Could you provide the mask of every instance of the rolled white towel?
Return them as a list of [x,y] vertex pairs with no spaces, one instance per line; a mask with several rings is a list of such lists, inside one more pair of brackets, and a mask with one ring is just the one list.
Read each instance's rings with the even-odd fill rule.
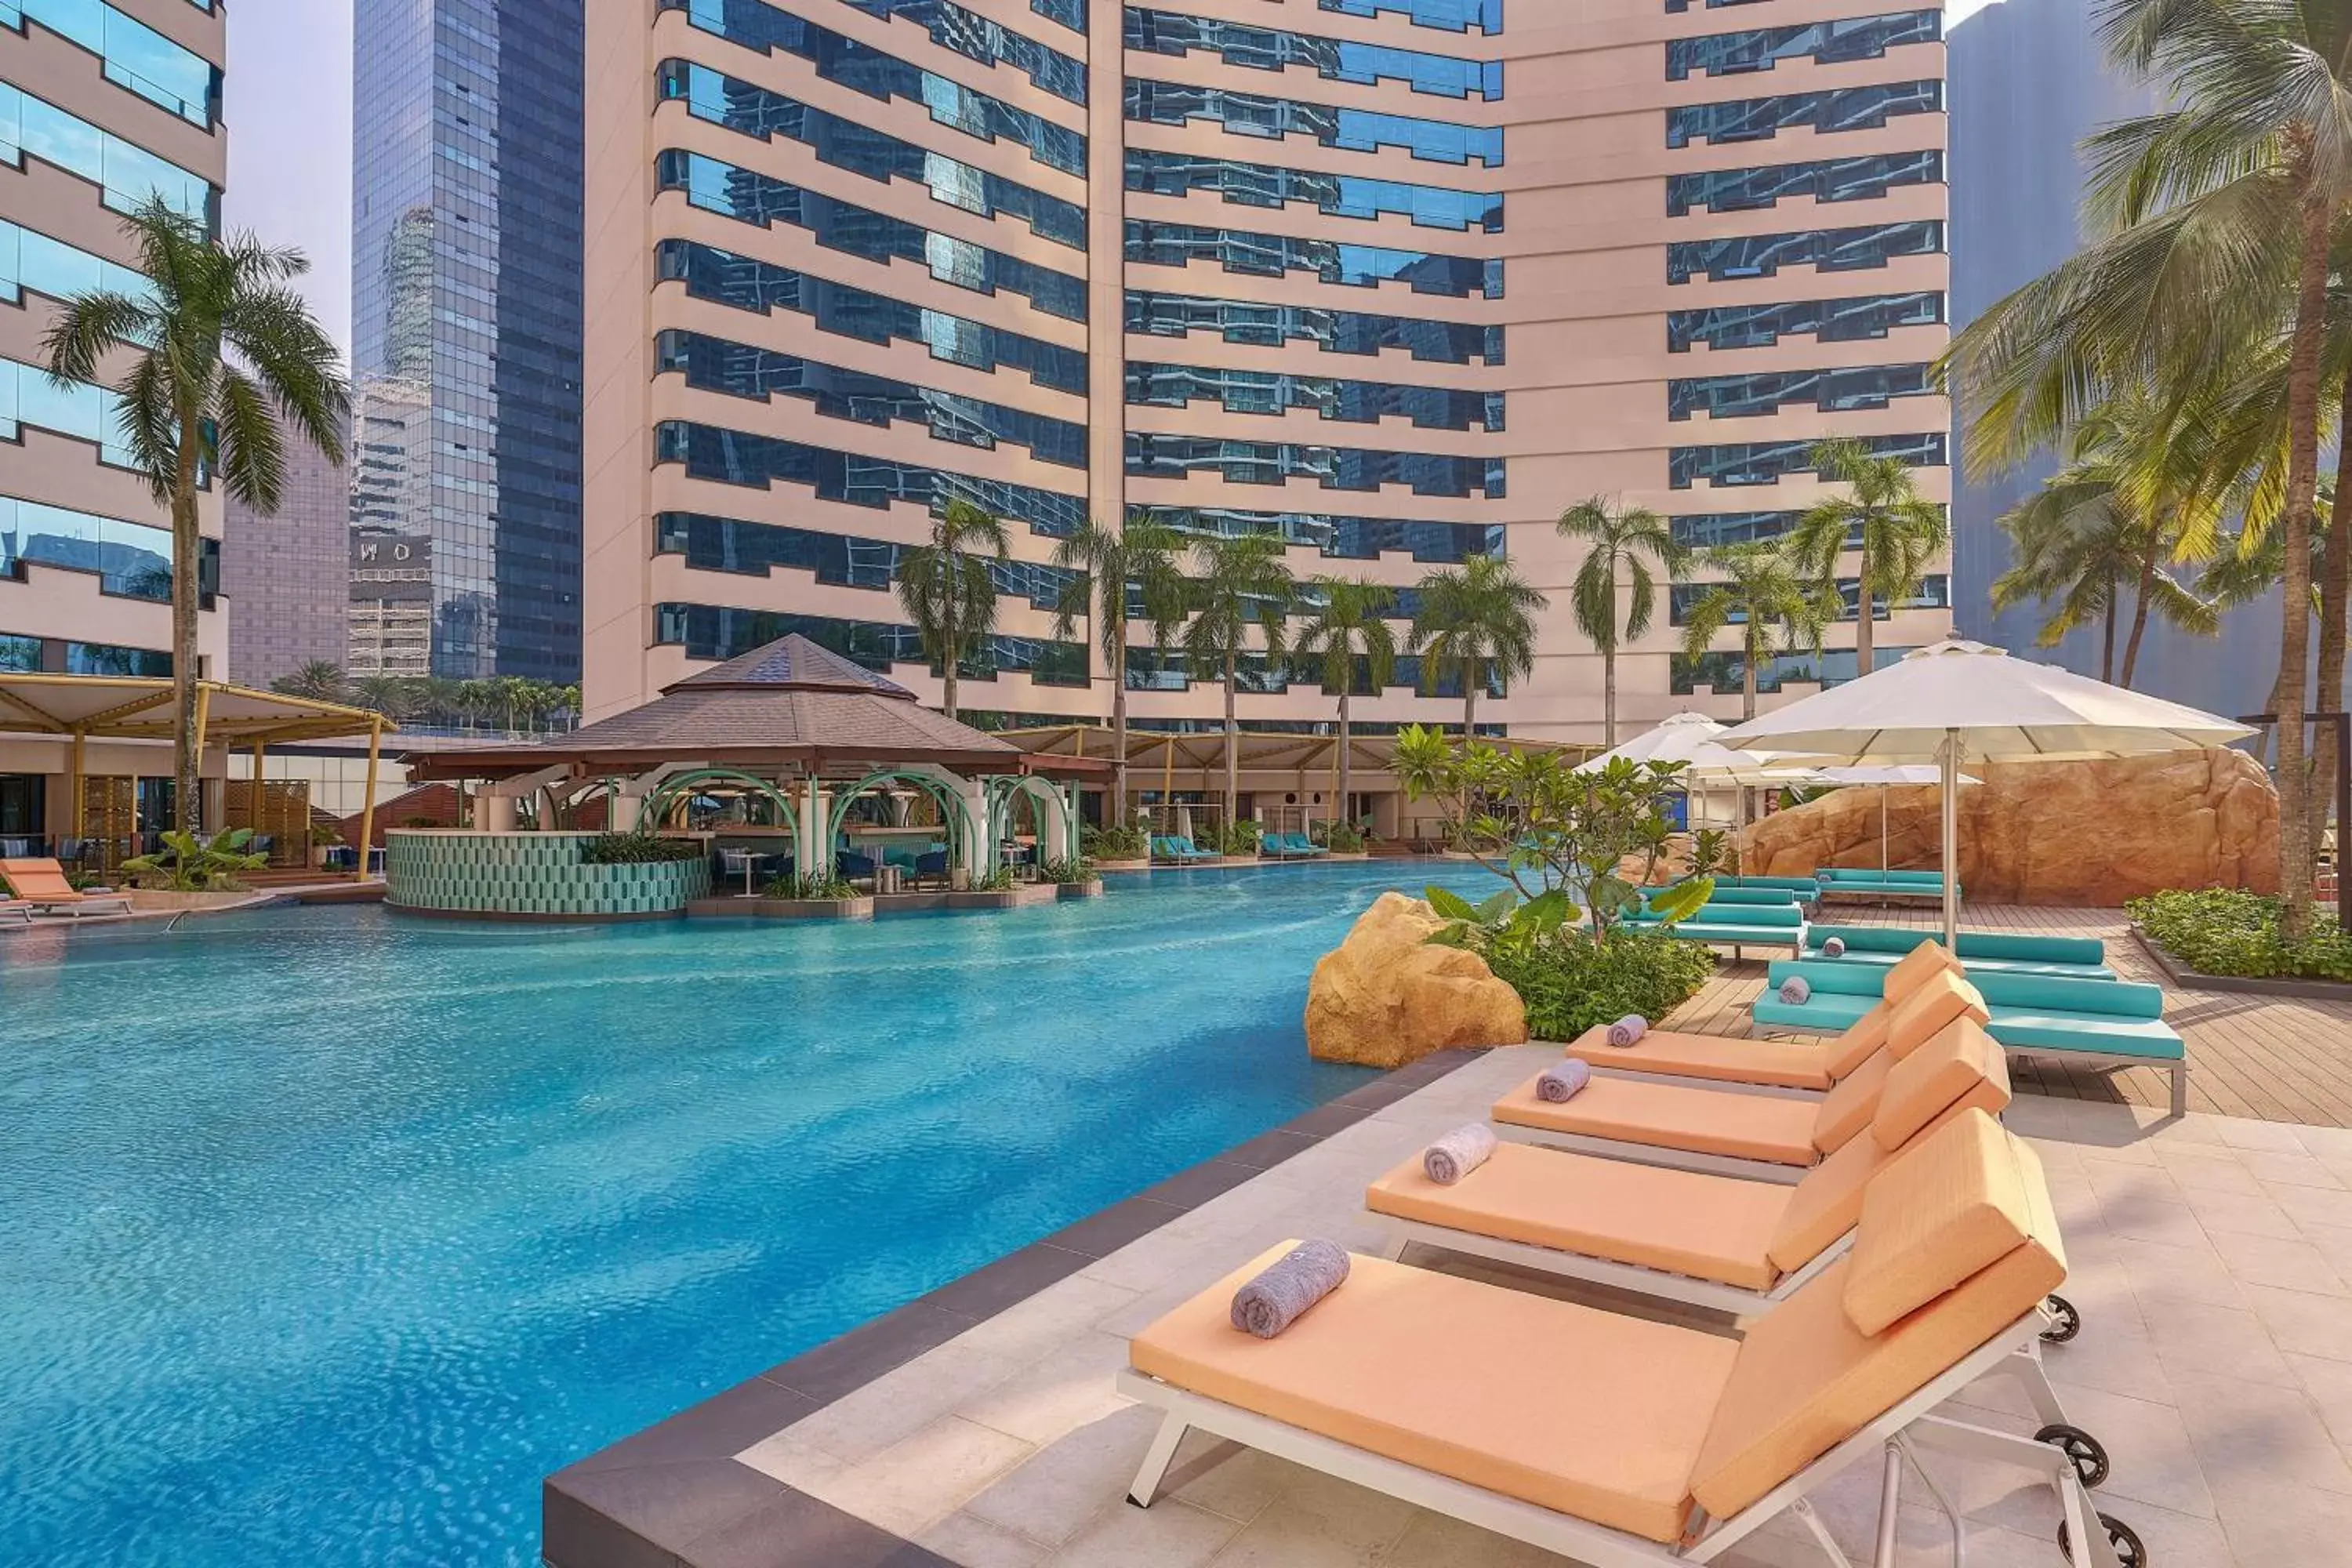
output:
[[1624,1048],[1632,1047],[1646,1034],[1648,1027],[1647,1020],[1640,1015],[1627,1015],[1609,1025],[1605,1038],[1611,1047]]
[[1491,1158],[1498,1143],[1491,1129],[1483,1123],[1468,1123],[1443,1136],[1430,1145],[1424,1154],[1424,1172],[1432,1182],[1451,1186]]
[[1845,942],[1842,937],[1832,936],[1824,942],[1822,951],[1827,957],[1835,958],[1842,956],[1847,950]]
[[1301,1244],[1241,1287],[1233,1300],[1229,1316],[1234,1326],[1264,1340],[1275,1337],[1347,1279],[1350,1267],[1348,1251],[1328,1240],[1307,1240]]
[[1810,983],[1803,976],[1790,976],[1780,987],[1779,993],[1781,1002],[1792,1005],[1801,1005],[1809,1001],[1811,994]]
[[1570,1058],[1543,1074],[1537,1082],[1538,1098],[1548,1103],[1563,1103],[1579,1092],[1590,1080],[1591,1069],[1582,1059]]

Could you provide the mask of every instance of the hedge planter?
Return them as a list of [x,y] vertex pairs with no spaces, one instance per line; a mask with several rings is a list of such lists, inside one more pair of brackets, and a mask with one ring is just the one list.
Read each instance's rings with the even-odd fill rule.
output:
[[1153,868],[1152,862],[1148,859],[1129,859],[1126,860],[1097,860],[1096,864],[1098,871],[1118,873],[1148,872]]
[[707,858],[593,866],[583,861],[583,846],[597,835],[564,833],[486,833],[437,830],[394,830],[387,834],[385,902],[389,908],[411,913],[550,921],[648,919],[682,914],[688,903],[710,893],[710,870]]
[[1098,877],[1080,881],[1059,884],[1057,889],[1057,897],[1062,900],[1079,900],[1102,897],[1105,893],[1105,884]]

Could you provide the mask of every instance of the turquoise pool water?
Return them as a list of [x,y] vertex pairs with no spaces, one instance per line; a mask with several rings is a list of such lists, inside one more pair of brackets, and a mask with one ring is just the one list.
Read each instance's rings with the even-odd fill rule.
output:
[[[1338,1094],[1365,1075],[1306,1060],[1300,1022],[1309,968],[1382,888],[1428,881],[1423,867],[1369,864],[1196,872],[1122,882],[1108,899],[1000,914],[904,916],[866,926],[685,925],[539,928],[404,921],[374,909],[303,909],[187,922],[170,934],[117,930],[0,936],[0,1563],[76,1568],[532,1564],[541,1475]],[[1466,868],[1437,879],[1475,891],[1481,873]]]

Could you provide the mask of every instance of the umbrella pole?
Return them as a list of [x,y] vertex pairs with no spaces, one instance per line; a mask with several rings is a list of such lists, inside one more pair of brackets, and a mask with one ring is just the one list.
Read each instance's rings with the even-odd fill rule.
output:
[[1957,953],[1958,889],[1957,881],[1958,768],[1961,736],[1957,729],[1948,729],[1941,752],[1941,815],[1943,873],[1944,937],[1948,950]]
[[1882,847],[1882,880],[1889,864],[1889,853],[1887,842],[1888,827],[1888,787],[1881,784],[1882,826],[1881,844]]

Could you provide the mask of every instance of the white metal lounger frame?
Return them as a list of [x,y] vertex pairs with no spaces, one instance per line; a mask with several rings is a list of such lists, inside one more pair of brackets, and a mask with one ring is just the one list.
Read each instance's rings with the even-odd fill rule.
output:
[[1793,1185],[1819,1163],[1796,1166],[1531,1127],[1490,1118],[1492,1131],[1504,1141],[1560,1149],[1620,1161]]
[[1167,1413],[1130,1488],[1129,1502],[1150,1508],[1186,1431],[1193,1427],[1598,1568],[1670,1568],[1678,1563],[1710,1563],[1780,1513],[1793,1513],[1836,1568],[1853,1568],[1810,1503],[1812,1490],[1876,1449],[1884,1465],[1877,1545],[1872,1568],[1892,1568],[1903,1466],[1908,1461],[1951,1524],[1954,1564],[1963,1563],[1963,1519],[1919,1461],[1917,1448],[1929,1447],[2006,1463],[2037,1472],[2056,1489],[2080,1568],[2122,1568],[2072,1461],[2056,1446],[1931,1415],[1937,1406],[2014,1355],[2033,1356],[2049,1315],[2040,1307],[1729,1520],[1698,1520],[1695,1535],[1677,1547],[1591,1522],[1390,1458],[1125,1369],[1115,1380],[1120,1394]]

